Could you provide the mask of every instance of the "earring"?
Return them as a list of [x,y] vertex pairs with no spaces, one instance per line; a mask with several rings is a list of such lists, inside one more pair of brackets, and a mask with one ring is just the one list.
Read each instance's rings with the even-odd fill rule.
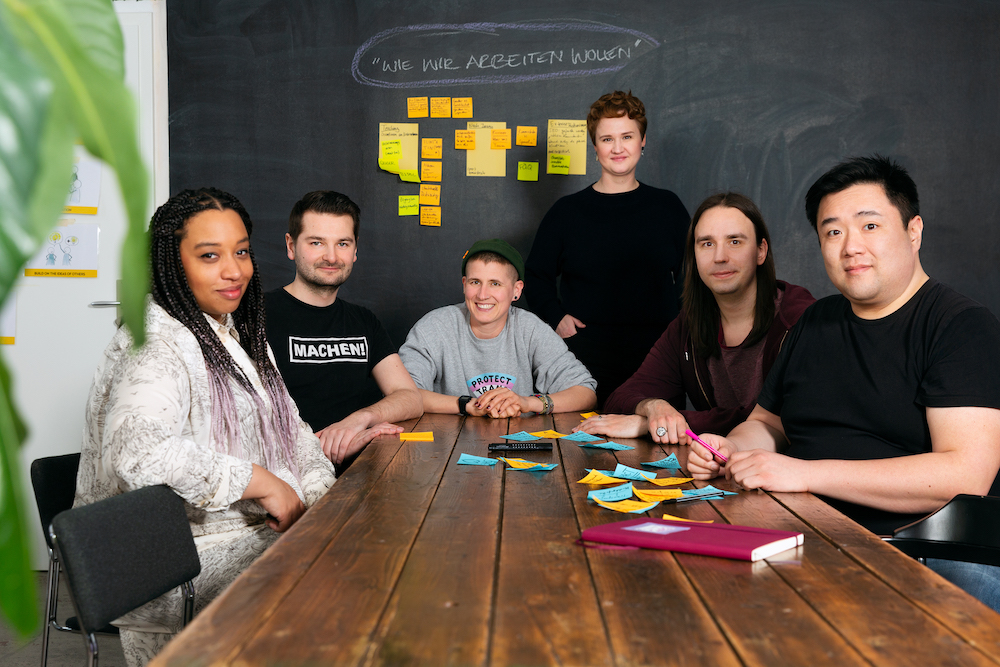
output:
[[514,295],[516,296],[513,298],[513,301],[518,301],[520,297],[519,293],[518,295]]
[[641,151],[640,155],[643,156],[644,154],[644,146],[641,150]]

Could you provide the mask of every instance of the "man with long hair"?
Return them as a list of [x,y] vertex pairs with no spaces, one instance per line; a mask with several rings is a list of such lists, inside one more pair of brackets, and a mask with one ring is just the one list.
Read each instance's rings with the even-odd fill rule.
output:
[[[776,279],[768,229],[757,206],[746,196],[731,191],[710,196],[698,208],[689,227],[685,249],[686,270],[682,312],[667,328],[636,373],[610,396],[604,406],[606,414],[586,420],[577,429],[616,437],[634,437],[649,432],[656,443],[689,443],[685,430],[723,432],[745,420],[755,405],[758,392],[789,330],[814,300],[808,290]],[[686,410],[686,397],[695,409]]]

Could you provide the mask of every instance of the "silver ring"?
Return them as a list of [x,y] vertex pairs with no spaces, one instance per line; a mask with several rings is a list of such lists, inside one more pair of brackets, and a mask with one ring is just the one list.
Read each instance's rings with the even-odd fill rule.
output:
[[664,437],[666,435],[667,431],[665,427],[661,426],[659,427],[658,427],[656,431],[656,435],[660,437]]

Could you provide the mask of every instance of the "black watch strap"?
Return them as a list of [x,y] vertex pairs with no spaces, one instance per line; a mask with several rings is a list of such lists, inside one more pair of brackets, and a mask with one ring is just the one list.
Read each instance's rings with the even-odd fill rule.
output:
[[466,395],[458,397],[458,410],[459,414],[464,415],[469,415],[466,409],[468,404],[472,400],[472,396]]

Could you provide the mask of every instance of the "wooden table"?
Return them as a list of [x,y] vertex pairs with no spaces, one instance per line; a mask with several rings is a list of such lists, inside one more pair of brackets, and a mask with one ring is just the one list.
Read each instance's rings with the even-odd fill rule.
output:
[[975,665],[1000,663],[1000,616],[809,494],[744,492],[723,500],[660,506],[651,512],[804,532],[804,546],[759,564],[650,550],[589,550],[573,543],[585,527],[636,517],[603,509],[585,499],[589,486],[576,483],[586,468],[613,469],[616,461],[636,467],[674,451],[684,465],[686,447],[658,447],[645,440],[624,441],[638,448],[620,453],[586,448],[560,440],[552,453],[530,452],[525,459],[560,463],[552,472],[533,473],[455,464],[461,452],[487,456],[487,444],[503,433],[554,428],[565,433],[580,421],[577,414],[504,420],[431,415],[406,423],[408,430],[435,432],[433,443],[383,438],[365,451],[328,494],[165,649],[154,664],[471,665]]

